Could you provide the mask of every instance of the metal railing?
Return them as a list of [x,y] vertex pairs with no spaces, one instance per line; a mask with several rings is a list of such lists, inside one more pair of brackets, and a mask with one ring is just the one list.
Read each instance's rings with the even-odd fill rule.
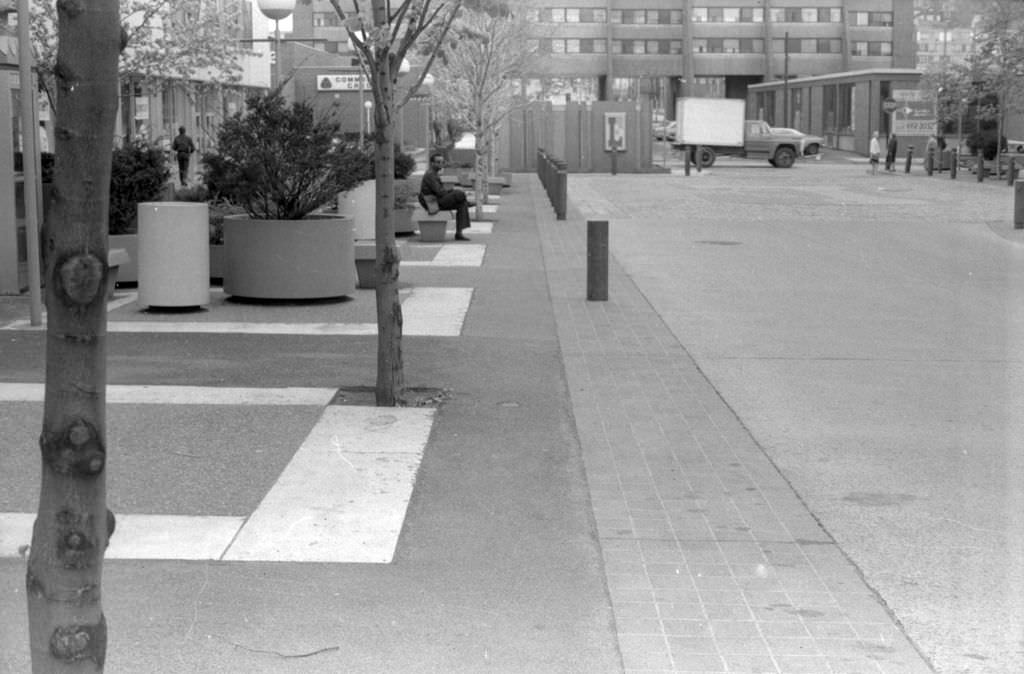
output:
[[567,177],[568,163],[549,154],[544,150],[538,147],[537,154],[537,173],[555,211],[557,220],[565,220],[567,208]]

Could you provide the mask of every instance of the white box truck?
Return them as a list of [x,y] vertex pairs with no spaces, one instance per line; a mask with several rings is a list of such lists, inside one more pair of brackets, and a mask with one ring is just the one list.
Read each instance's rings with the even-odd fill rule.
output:
[[700,166],[707,167],[713,165],[717,155],[732,155],[767,159],[771,165],[781,168],[790,168],[801,151],[799,140],[792,137],[774,133],[765,121],[745,119],[745,101],[736,99],[683,97],[677,100],[677,124],[676,139],[673,144],[677,147],[686,146],[695,162],[698,158],[696,148],[700,147]]

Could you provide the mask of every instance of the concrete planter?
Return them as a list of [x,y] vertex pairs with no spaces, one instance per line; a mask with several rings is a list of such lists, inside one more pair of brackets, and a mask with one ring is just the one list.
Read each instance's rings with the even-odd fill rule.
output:
[[370,239],[375,237],[376,199],[376,184],[374,180],[365,181],[349,191],[338,194],[337,201],[338,215],[353,218],[355,239]]
[[428,217],[418,219],[418,224],[421,240],[424,242],[443,242],[446,237],[446,232],[449,221],[446,219],[439,219]]
[[165,201],[139,203],[137,207],[139,228],[138,241],[138,301],[140,306],[169,307],[189,307],[209,304],[209,217],[207,203]]
[[404,207],[402,208],[395,208],[393,212],[393,217],[394,231],[396,236],[411,235],[416,231],[412,220],[412,216],[414,209],[410,207]]
[[355,263],[358,282],[358,287],[364,289],[371,289],[376,287],[376,279],[374,270],[376,259],[376,245],[374,240],[359,240],[355,242]]
[[504,186],[504,179],[500,177],[491,177],[487,179],[488,194],[491,196],[499,196],[501,193]]
[[354,294],[356,277],[354,254],[353,222],[350,217],[313,215],[300,220],[259,220],[237,216],[224,219],[225,263],[223,288],[226,294],[246,298],[277,300],[322,299]]
[[129,259],[119,266],[117,283],[122,284],[136,284],[138,281],[138,234],[130,234],[108,235],[108,249],[123,249]]

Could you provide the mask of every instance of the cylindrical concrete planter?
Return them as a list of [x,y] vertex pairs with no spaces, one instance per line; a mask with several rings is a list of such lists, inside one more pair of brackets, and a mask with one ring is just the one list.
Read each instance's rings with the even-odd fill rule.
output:
[[300,220],[261,220],[244,217],[227,217],[224,223],[225,264],[223,286],[225,294],[245,298],[279,300],[320,299],[352,295],[355,289],[354,239],[352,219],[348,217],[310,215]]
[[138,204],[138,302],[141,307],[186,307],[207,305],[210,301],[209,286],[209,220],[207,204],[191,202],[144,202]]
[[369,239],[375,237],[376,202],[376,184],[374,180],[367,180],[350,190],[338,194],[337,201],[338,215],[352,217],[354,224],[355,239]]

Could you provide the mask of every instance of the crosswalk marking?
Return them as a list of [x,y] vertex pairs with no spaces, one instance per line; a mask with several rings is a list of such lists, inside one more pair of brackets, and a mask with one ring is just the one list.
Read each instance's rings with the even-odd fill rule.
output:
[[[220,560],[282,562],[391,563],[415,480],[433,422],[433,408],[385,408],[329,405],[256,510],[248,517],[117,513],[117,529],[105,556],[109,559]],[[0,557],[18,557],[31,542],[34,513],[0,513]]]
[[[160,385],[125,385],[109,384],[106,389],[106,402],[113,404],[178,404],[201,405],[309,405],[326,406],[338,391],[331,388],[288,387],[270,388],[216,387]],[[43,383],[0,383],[0,402],[41,402],[44,398],[45,388]]]
[[277,481],[243,527],[223,558],[230,561],[291,561],[391,563],[418,468],[430,432],[434,410],[427,408],[386,409],[333,406],[326,408],[323,415]]
[[[364,336],[377,334],[377,323],[312,323],[199,321],[119,320],[113,317],[108,320],[107,329],[109,333],[170,333],[332,336]],[[457,336],[461,331],[461,324],[466,314],[472,295],[473,288],[444,288],[416,287],[411,289],[402,304],[404,323],[403,334],[409,336]],[[42,326],[31,326],[28,320],[19,320],[0,326],[0,330],[45,330],[45,320]]]

